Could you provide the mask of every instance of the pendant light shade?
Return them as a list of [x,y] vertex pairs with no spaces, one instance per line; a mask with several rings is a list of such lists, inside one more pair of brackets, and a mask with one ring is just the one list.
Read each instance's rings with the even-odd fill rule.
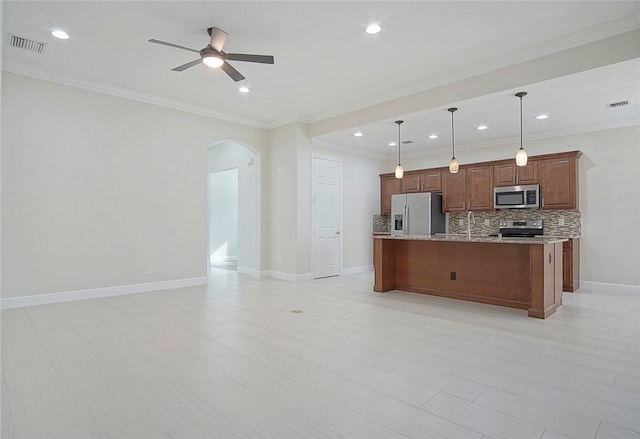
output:
[[523,146],[523,124],[522,119],[523,121],[522,110],[522,98],[528,94],[525,92],[519,92],[514,95],[520,99],[520,147],[516,155],[516,166],[524,166],[527,164],[528,158],[527,154]]
[[454,125],[454,118],[453,113],[458,109],[453,107],[446,110],[451,112],[452,137],[452,156],[451,160],[449,164],[449,171],[453,174],[458,173],[459,169],[459,164],[455,156],[455,148]]
[[401,166],[400,153],[401,142],[400,131],[400,126],[403,122],[402,120],[398,120],[394,122],[398,125],[398,164],[395,170],[395,177],[399,179],[403,178],[404,171],[402,165]]

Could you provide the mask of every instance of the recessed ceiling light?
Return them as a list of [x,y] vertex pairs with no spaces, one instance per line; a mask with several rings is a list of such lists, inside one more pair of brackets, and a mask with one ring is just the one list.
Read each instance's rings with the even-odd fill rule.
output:
[[429,139],[437,139],[438,137],[438,135],[436,134],[431,134],[430,136],[429,134]]
[[397,146],[397,143],[395,142],[391,142],[387,145],[392,147]]
[[477,126],[477,130],[484,130],[488,129],[488,126],[484,124]]
[[366,33],[371,34],[375,34],[379,33],[382,29],[380,25],[378,24],[369,24],[365,29]]
[[251,90],[249,88],[245,86],[242,86],[238,88],[238,91],[242,93],[247,93]]
[[355,132],[354,135],[356,137],[362,137],[363,135],[363,133],[359,131],[357,132]]
[[548,118],[549,116],[546,114],[540,114],[535,117],[538,120],[543,120]]
[[57,29],[51,32],[51,34],[55,37],[59,39],[68,39],[70,38],[68,34],[65,31]]

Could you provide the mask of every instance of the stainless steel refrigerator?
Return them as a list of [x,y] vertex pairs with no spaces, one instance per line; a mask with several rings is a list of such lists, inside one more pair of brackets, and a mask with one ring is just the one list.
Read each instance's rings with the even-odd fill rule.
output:
[[410,194],[400,194],[392,195],[391,233],[396,236],[419,235],[431,235],[445,232],[445,215],[442,211],[442,195],[437,193],[414,193]]

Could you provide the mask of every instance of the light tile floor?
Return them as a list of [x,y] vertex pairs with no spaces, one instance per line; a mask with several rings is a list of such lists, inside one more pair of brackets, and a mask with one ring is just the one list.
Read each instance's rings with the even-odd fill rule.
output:
[[257,279],[226,270],[214,270],[208,287],[196,287],[2,311],[2,438],[444,438],[640,438],[640,288],[585,285],[578,294],[564,293],[564,306],[548,320],[529,319],[523,311],[400,292],[372,293],[372,273],[294,283],[270,279]]

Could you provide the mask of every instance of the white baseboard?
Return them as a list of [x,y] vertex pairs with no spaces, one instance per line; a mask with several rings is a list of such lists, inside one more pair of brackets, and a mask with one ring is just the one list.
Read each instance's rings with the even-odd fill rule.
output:
[[365,266],[360,266],[345,268],[342,269],[342,274],[344,275],[348,275],[367,272],[373,271],[374,268],[373,265],[363,265]]
[[207,285],[208,281],[207,277],[199,277],[195,278],[190,278],[148,283],[80,290],[64,292],[50,293],[20,297],[6,298],[0,299],[0,309],[7,309],[64,302],[108,297],[170,289],[196,286]]
[[621,288],[625,288],[636,289],[640,290],[640,286],[636,285],[617,284],[613,283],[596,282],[590,281],[582,281],[581,279],[580,283],[583,284],[594,286],[604,287]]
[[265,277],[283,280],[295,282],[298,281],[303,281],[312,280],[314,276],[310,273],[300,274],[294,274],[269,270],[265,270],[260,272],[260,277]]

